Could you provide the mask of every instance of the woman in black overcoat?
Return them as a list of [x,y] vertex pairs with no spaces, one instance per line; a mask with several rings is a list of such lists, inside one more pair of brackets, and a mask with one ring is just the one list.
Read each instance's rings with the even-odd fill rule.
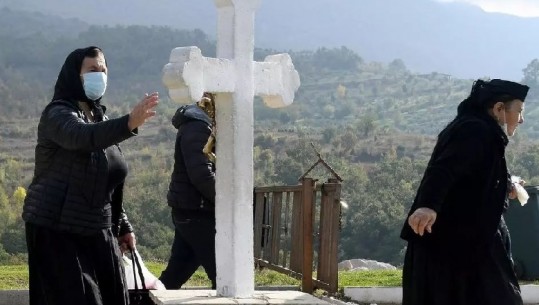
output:
[[513,305],[522,304],[519,285],[514,271],[511,257],[509,233],[502,216],[508,205],[508,199],[516,196],[506,164],[505,150],[509,137],[513,135],[518,125],[523,123],[524,100],[529,87],[516,83],[498,79],[488,81],[476,80],[470,94],[458,107],[458,115],[439,135],[432,155],[401,233],[401,237],[408,242],[403,271],[403,305]]

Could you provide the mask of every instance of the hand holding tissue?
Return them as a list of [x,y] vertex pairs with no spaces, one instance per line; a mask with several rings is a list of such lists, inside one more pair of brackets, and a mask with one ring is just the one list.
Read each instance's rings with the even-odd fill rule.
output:
[[526,204],[529,198],[529,196],[527,192],[523,186],[524,183],[521,177],[515,176],[511,176],[511,181],[514,188],[515,189],[518,201],[520,202],[522,206]]

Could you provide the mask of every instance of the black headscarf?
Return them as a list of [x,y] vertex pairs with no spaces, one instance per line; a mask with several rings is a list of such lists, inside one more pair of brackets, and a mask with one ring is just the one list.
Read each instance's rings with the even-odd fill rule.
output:
[[474,82],[470,95],[458,105],[458,116],[468,114],[480,115],[485,113],[488,107],[492,106],[491,104],[496,101],[494,100],[501,96],[507,96],[513,99],[518,99],[524,102],[529,89],[529,87],[515,82],[498,79],[493,79],[489,81],[485,81],[479,79]]
[[104,107],[100,105],[101,97],[95,101],[88,99],[84,91],[80,75],[82,64],[85,57],[95,58],[96,52],[103,53],[100,48],[93,46],[89,46],[89,47],[77,49],[70,53],[67,57],[58,76],[55,86],[54,95],[51,101],[60,100],[60,99],[75,102],[81,101],[87,103],[92,111],[96,122],[103,121]]
[[530,87],[517,83],[499,79],[493,79],[489,81],[479,79],[474,82],[470,95],[459,104],[457,111],[457,115],[454,120],[449,123],[439,135],[439,140],[446,139],[452,133],[455,128],[460,128],[460,125],[465,123],[471,117],[484,120],[499,133],[505,145],[508,143],[508,138],[498,123],[488,112],[488,108],[490,107],[501,98],[505,97],[504,101],[518,99],[524,102],[528,91]]

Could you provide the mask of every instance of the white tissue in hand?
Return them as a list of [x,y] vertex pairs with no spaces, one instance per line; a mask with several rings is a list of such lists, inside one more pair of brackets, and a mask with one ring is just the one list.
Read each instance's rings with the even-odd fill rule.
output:
[[527,192],[523,186],[520,183],[522,179],[518,176],[511,176],[511,181],[513,184],[517,193],[517,198],[521,204],[522,206],[526,204],[529,198],[529,196]]
[[517,193],[517,197],[522,206],[526,204],[529,198],[529,196],[527,192],[523,186],[519,184],[515,184],[515,188]]

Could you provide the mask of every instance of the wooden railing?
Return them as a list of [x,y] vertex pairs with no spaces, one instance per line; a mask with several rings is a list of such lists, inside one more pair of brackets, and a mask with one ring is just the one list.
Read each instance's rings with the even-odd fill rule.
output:
[[[302,280],[302,291],[310,293],[316,288],[324,289],[331,293],[336,292],[338,287],[338,276],[337,261],[341,210],[340,199],[341,185],[339,179],[329,179],[327,183],[318,184],[315,179],[302,177],[300,185],[287,186],[256,187],[254,191],[254,252],[255,260],[258,266],[268,268]],[[316,278],[313,278],[313,271],[316,271]]]

